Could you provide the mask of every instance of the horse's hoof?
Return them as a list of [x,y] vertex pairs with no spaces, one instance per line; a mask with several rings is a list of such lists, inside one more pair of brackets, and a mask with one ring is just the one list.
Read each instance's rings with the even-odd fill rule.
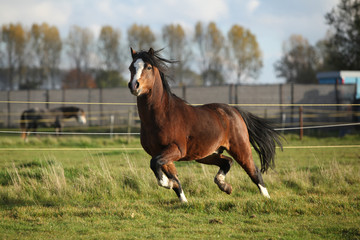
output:
[[232,186],[230,184],[226,184],[226,185],[223,191],[230,195],[232,192]]

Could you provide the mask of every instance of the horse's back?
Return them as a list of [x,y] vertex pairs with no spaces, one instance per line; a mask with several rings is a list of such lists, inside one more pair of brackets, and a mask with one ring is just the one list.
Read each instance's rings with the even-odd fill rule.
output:
[[37,108],[32,108],[23,111],[20,118],[20,126],[22,129],[29,128],[36,128],[37,126],[41,121],[44,118],[45,112],[44,110]]
[[238,109],[227,104],[217,103],[210,104],[206,104],[198,108],[209,109],[207,110],[216,114],[216,119],[221,127],[222,135],[218,135],[220,136],[225,135],[226,141],[231,142],[243,143],[247,143],[249,138],[248,133],[248,129],[246,124],[241,113]]

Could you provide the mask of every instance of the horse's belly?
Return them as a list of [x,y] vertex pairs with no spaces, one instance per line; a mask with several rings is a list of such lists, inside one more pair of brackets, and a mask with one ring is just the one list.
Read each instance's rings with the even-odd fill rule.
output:
[[221,147],[227,148],[227,144],[223,142],[220,136],[218,137],[220,138],[212,139],[201,139],[195,140],[188,142],[187,147],[187,153],[185,159],[192,160],[196,160],[204,158],[212,154],[218,150]]

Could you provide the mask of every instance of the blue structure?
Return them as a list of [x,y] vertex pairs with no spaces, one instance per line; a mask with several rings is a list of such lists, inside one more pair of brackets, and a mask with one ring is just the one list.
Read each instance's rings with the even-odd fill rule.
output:
[[332,72],[322,72],[317,74],[316,76],[319,82],[319,84],[356,84],[356,97],[355,95],[356,100],[360,99],[360,71],[336,71]]

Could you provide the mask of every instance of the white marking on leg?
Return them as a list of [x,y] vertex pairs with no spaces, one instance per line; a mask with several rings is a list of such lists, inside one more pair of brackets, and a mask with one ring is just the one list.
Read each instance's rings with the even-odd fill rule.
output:
[[183,203],[187,203],[188,201],[186,198],[184,193],[182,189],[180,195],[179,200]]
[[172,189],[173,187],[173,182],[169,180],[167,176],[164,174],[163,173],[158,181],[158,185],[163,187],[165,188]]
[[270,196],[266,188],[262,186],[259,184],[258,185],[262,195],[265,197],[270,199]]
[[224,183],[225,181],[225,175],[223,171],[221,169],[216,176],[216,178],[220,183]]

